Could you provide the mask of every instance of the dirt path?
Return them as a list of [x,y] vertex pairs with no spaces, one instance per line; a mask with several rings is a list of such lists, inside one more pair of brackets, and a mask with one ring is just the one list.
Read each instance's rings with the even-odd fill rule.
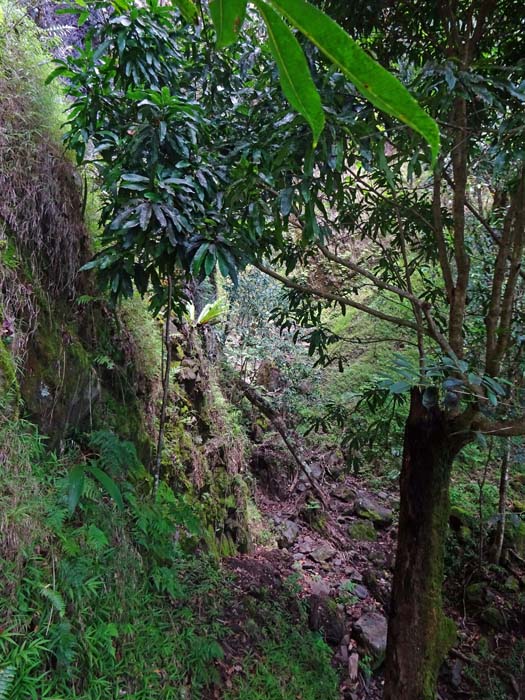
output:
[[381,696],[381,673],[370,673],[381,665],[386,643],[386,618],[395,546],[395,497],[385,492],[371,494],[356,477],[347,476],[336,481],[326,479],[318,467],[315,474],[328,497],[329,510],[322,509],[306,478],[299,478],[291,494],[288,489],[281,489],[280,498],[266,489],[257,489],[256,500],[265,527],[275,533],[275,542],[271,545],[257,548],[248,555],[232,558],[227,564],[243,587],[249,591],[281,581],[293,582],[299,596],[307,603],[310,628],[321,633],[334,650],[333,662],[342,674],[341,698],[355,700],[379,700]]
[[[227,566],[235,574],[243,593],[256,596],[262,588],[275,592],[286,583],[293,585],[297,596],[305,602],[309,612],[308,627],[320,632],[333,650],[333,663],[341,675],[340,700],[382,700],[382,664],[386,643],[386,623],[396,544],[396,493],[372,492],[364,482],[352,476],[330,477],[320,465],[311,469],[327,495],[328,510],[322,509],[306,478],[298,478],[291,493],[289,482],[279,483],[263,474],[255,495],[265,530],[274,532],[273,543],[256,548],[251,554],[230,559]],[[482,583],[476,585],[484,598],[483,607],[476,601],[467,600],[473,579],[469,573],[464,580],[453,572],[445,585],[448,598],[447,614],[454,619],[458,630],[458,642],[443,666],[439,685],[438,700],[479,699],[479,685],[494,678],[502,678],[511,698],[525,699],[525,673],[516,676],[505,669],[501,660],[512,655],[516,643],[525,632],[525,615],[518,591],[524,589],[524,571],[515,569],[512,578],[517,592],[507,591],[509,572],[502,569],[497,573],[480,574]],[[499,628],[485,618],[488,603],[503,615],[505,624]],[[489,650],[485,661],[479,661],[478,643],[482,639]]]

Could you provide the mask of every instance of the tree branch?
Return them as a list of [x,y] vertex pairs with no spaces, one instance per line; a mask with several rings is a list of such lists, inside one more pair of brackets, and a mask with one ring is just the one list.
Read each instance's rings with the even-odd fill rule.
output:
[[284,422],[282,418],[265,399],[256,392],[255,389],[238,376],[234,379],[244,395],[254,407],[258,409],[272,424],[279,434],[300,469],[305,475],[316,492],[319,496],[325,508],[328,509],[328,502],[327,497],[319,485],[312,476],[307,464],[301,458],[297,450],[289,436]]
[[466,250],[465,241],[465,211],[467,176],[467,148],[468,144],[467,127],[467,110],[465,97],[457,97],[454,106],[453,122],[460,127],[453,135],[452,159],[454,178],[453,207],[454,241],[454,252],[457,274],[452,296],[449,317],[449,340],[454,351],[460,359],[463,355],[463,328],[470,268],[470,260]]
[[[474,206],[467,198],[465,204],[466,207],[473,215],[489,234],[494,242],[499,246],[501,242],[501,237],[497,231],[490,225],[488,221]],[[443,178],[453,190],[454,188],[454,180],[443,170]],[[525,271],[520,269],[520,276],[525,280]]]
[[492,435],[496,437],[508,437],[525,435],[525,414],[516,419],[502,420],[503,421],[492,420],[481,414],[478,414],[472,424],[472,430],[480,432],[487,435]]
[[285,276],[280,274],[260,263],[254,263],[254,266],[262,272],[282,283],[286,287],[310,295],[356,309],[375,317],[388,322],[411,329],[417,332],[417,328],[416,324],[408,320],[385,313],[355,301],[347,297],[323,291],[308,285],[298,283]]
[[500,321],[502,305],[501,293],[504,285],[507,262],[510,252],[514,230],[513,221],[515,213],[516,199],[514,196],[504,218],[503,231],[500,240],[495,262],[490,299],[485,320],[486,332],[486,359],[485,363],[487,372],[493,376],[497,375],[497,368],[498,364],[496,356],[498,329]]
[[514,198],[515,204],[515,215],[513,225],[513,241],[508,276],[503,298],[497,342],[495,353],[496,373],[499,373],[499,367],[507,349],[510,341],[512,326],[512,314],[516,293],[517,282],[522,262],[525,240],[525,172],[522,170],[519,186]]
[[441,206],[441,175],[436,169],[433,182],[433,197],[432,202],[433,224],[434,233],[438,249],[438,257],[444,280],[448,300],[450,304],[453,296],[453,280],[445,242]]

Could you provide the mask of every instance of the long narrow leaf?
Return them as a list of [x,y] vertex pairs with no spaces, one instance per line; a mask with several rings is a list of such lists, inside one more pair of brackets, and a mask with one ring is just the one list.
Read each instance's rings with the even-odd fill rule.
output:
[[290,29],[276,12],[267,4],[260,0],[256,0],[256,5],[265,22],[268,33],[269,45],[279,70],[281,86],[286,97],[294,109],[304,117],[312,129],[315,145],[323,129],[325,120],[320,97],[312,79],[306,59],[301,47]]
[[198,11],[196,6],[192,0],[173,0],[175,4],[180,11],[182,15],[187,22],[192,23],[196,22],[198,15]]
[[247,0],[211,0],[209,6],[209,10],[215,29],[217,36],[217,47],[222,48],[235,42],[244,21],[246,10]]
[[425,112],[402,84],[390,73],[373,59],[334,21],[323,12],[304,0],[269,0],[274,8],[283,15],[324,53],[327,57],[341,69],[367,99],[378,108],[404,122],[424,137],[431,147],[433,162],[437,157],[440,145],[439,129],[435,121]]
[[87,468],[105,489],[121,510],[124,510],[124,504],[120,490],[114,480],[98,467],[94,464],[88,464]]
[[70,514],[73,514],[77,506],[82,495],[84,484],[84,477],[85,469],[84,465],[76,465],[70,470],[68,478],[68,507]]

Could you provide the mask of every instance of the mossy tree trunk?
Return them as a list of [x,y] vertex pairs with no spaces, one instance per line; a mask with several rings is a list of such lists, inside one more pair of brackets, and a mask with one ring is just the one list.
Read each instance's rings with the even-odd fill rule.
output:
[[397,553],[389,621],[384,694],[384,700],[434,700],[438,671],[445,656],[455,639],[454,623],[443,615],[442,586],[444,570],[444,551],[449,509],[449,485],[452,462],[461,445],[452,437],[451,425],[438,406],[425,407],[420,389],[413,389],[410,410],[405,429],[404,451],[400,484],[400,511]]

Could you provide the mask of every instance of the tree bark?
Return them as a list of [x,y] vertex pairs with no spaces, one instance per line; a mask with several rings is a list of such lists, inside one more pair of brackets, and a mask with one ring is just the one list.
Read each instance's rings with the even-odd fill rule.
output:
[[397,551],[389,620],[385,678],[384,700],[434,700],[438,673],[442,661],[456,639],[454,623],[443,615],[442,586],[444,568],[444,549],[449,513],[449,485],[452,462],[460,447],[451,436],[451,428],[439,406],[425,407],[421,390],[412,390],[410,411],[405,428],[404,450],[400,484],[400,510]]
[[499,518],[497,523],[496,534],[493,549],[491,553],[491,561],[495,564],[499,564],[501,559],[505,533],[505,529],[507,489],[509,477],[509,467],[511,451],[511,443],[508,439],[505,445],[501,466],[499,489]]

